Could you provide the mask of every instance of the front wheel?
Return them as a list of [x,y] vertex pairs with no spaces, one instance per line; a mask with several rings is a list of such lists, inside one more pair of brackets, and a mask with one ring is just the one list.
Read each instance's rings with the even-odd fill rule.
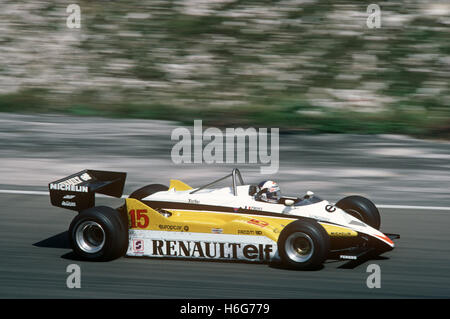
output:
[[128,246],[128,226],[124,223],[124,219],[120,215],[119,211],[105,206],[97,206],[83,211],[73,219],[69,228],[71,245],[75,254],[86,260],[101,261],[112,260],[124,255]]
[[380,214],[375,204],[368,199],[361,196],[353,195],[344,198],[338,201],[335,206],[343,210],[354,217],[362,221],[372,227],[378,230],[380,229],[381,219]]
[[278,242],[278,250],[282,261],[287,267],[302,270],[319,268],[327,258],[330,249],[329,236],[323,227],[315,221],[311,220],[299,220],[293,222],[284,228],[280,235]]

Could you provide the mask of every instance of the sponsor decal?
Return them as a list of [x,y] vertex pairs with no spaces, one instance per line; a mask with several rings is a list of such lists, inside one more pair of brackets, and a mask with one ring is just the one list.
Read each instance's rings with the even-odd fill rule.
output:
[[341,260],[342,259],[353,260],[357,260],[357,256],[349,255],[340,255]]
[[242,258],[251,260],[270,261],[273,248],[271,244],[250,244],[234,243],[212,242],[169,240],[151,240],[151,256],[178,257],[187,257],[213,259],[242,259]]
[[262,235],[262,231],[248,230],[238,230],[237,233],[241,235]]
[[199,204],[200,204],[200,201],[198,200],[192,199],[188,199],[188,203]]
[[60,183],[59,184],[73,185],[77,185],[83,182],[80,178],[81,177],[76,176],[72,178],[71,178]]
[[269,225],[269,223],[267,223],[267,222],[255,219],[251,219],[247,221],[247,223],[258,226],[263,228]]
[[91,179],[93,179],[88,175],[90,174],[85,173],[80,176],[76,176],[66,180],[59,183],[54,183],[50,184],[50,190],[70,191],[77,192],[87,192],[89,191],[88,186],[79,186],[79,183],[80,184]]
[[215,234],[221,234],[223,233],[223,229],[219,228],[212,228],[211,232]]
[[65,199],[66,199],[70,200],[76,197],[74,196],[76,195],[66,195],[62,198]]
[[184,226],[176,225],[158,225],[159,229],[167,231],[181,231],[183,227]]
[[353,234],[350,232],[330,232],[330,235],[332,236],[339,237],[343,237],[350,236]]
[[144,251],[144,240],[140,239],[137,239],[133,240],[133,251],[137,253],[143,253]]
[[233,210],[236,214],[238,212],[240,208],[239,207],[237,208],[233,208]]
[[244,208],[249,210],[253,210],[262,211],[262,208],[261,207],[249,206],[245,206]]
[[336,207],[335,207],[332,205],[326,205],[325,210],[330,213],[334,212],[336,211]]
[[88,181],[92,179],[90,175],[87,173],[85,173],[81,175],[80,178],[84,181]]
[[76,203],[74,202],[66,201],[62,201],[61,204],[61,206],[70,207],[76,207]]
[[88,191],[88,186],[81,186],[68,184],[62,183],[57,184],[53,183],[54,184],[50,184],[50,190],[68,191],[75,192],[83,192],[87,193]]

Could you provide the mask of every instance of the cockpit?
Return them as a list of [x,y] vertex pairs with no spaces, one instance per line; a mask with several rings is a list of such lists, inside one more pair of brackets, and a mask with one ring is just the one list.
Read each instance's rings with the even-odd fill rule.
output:
[[[231,185],[231,191],[234,196],[239,196],[246,195],[242,192],[246,192],[249,196],[253,197],[257,201],[263,201],[261,195],[264,190],[257,185],[245,185],[244,181],[240,172],[238,168],[234,168],[231,173],[225,176],[205,185],[195,189],[188,194],[193,194],[199,192],[201,193],[210,187],[226,179],[231,177],[232,182]],[[302,197],[281,196],[272,204],[282,204],[286,206],[302,206],[317,203],[322,201],[322,199],[316,196],[312,192],[308,192]]]

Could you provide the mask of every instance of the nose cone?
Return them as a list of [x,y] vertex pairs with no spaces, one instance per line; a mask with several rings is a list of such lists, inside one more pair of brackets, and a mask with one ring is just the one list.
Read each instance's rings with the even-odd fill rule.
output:
[[384,234],[380,233],[382,234],[377,234],[373,236],[377,239],[379,240],[374,241],[374,245],[376,250],[378,253],[379,254],[393,250],[395,246],[394,242]]
[[394,243],[390,238],[383,234],[379,235],[375,235],[376,237],[380,239],[387,244],[393,248],[395,245]]

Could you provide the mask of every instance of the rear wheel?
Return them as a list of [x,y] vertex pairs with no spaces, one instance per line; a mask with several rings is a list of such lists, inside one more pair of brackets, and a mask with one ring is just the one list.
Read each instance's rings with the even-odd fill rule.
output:
[[335,206],[342,209],[354,217],[357,218],[375,229],[379,230],[381,222],[380,214],[373,202],[368,199],[361,196],[353,195],[344,198],[338,201]]
[[98,206],[83,211],[73,219],[69,228],[72,250],[79,256],[88,260],[98,261],[111,260],[124,255],[128,246],[128,228],[120,214],[117,210],[104,206]]
[[299,269],[314,269],[320,267],[326,259],[330,249],[329,236],[323,227],[315,221],[309,220],[298,220],[285,227],[281,233],[278,242],[278,250],[283,263],[290,268]]

